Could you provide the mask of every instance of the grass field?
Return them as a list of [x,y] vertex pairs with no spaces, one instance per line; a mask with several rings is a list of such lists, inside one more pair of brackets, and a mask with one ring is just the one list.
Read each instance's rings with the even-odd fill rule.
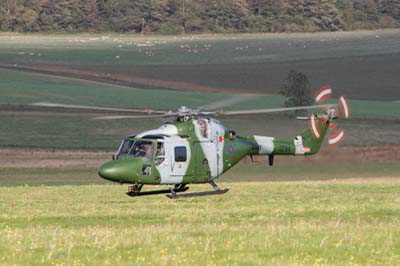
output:
[[[278,157],[274,167],[268,167],[267,164],[255,163],[250,164],[246,163],[240,164],[230,171],[225,174],[219,179],[223,182],[253,182],[311,181],[319,181],[348,180],[354,178],[361,178],[367,180],[374,179],[397,178],[400,171],[400,165],[394,162],[388,163],[360,163],[356,164],[346,163],[320,164],[316,163],[312,165],[299,163],[290,165],[286,163],[281,163]],[[85,185],[110,184],[110,182],[103,180],[98,176],[96,167],[29,167],[25,168],[5,167],[0,167],[0,186],[38,186],[47,185],[51,186],[70,185]]]
[[2,83],[0,93],[0,103],[19,103],[50,102],[54,102],[70,104],[90,105],[132,108],[153,108],[162,110],[167,109],[176,108],[185,103],[189,106],[201,106],[208,102],[221,100],[227,95],[220,93],[206,94],[199,92],[187,92],[158,89],[139,89],[101,85],[83,81],[69,80],[55,77],[51,78],[22,72],[0,69],[0,76]]
[[[170,200],[162,195],[134,198],[125,195],[126,187],[104,181],[97,176],[95,167],[54,167],[30,168],[18,167],[0,168],[0,265],[9,265],[125,265],[339,265],[398,265],[400,261],[400,203],[400,184],[398,175],[400,168],[399,163],[331,164],[281,164],[277,157],[275,167],[268,167],[264,164],[240,164],[219,179],[220,187],[230,187],[230,192],[220,196],[175,200]],[[191,191],[202,191],[211,189],[206,185],[191,185]],[[144,189],[158,189],[152,186]]]
[[[171,201],[163,196],[152,196],[144,198],[129,198],[124,194],[125,188],[105,185],[45,187],[0,187],[0,265],[119,265],[314,265],[398,265],[400,261],[400,212],[399,203],[400,183],[380,181],[372,184],[367,182],[323,183],[225,183],[221,185],[232,189],[229,193],[221,196]],[[196,186],[193,190],[205,190],[207,186]]]
[[[2,34],[0,47],[4,52],[2,56],[3,62],[13,62],[20,63],[27,62],[71,64],[76,65],[84,65],[103,64],[109,62],[124,65],[174,65],[219,64],[243,62],[258,62],[267,60],[273,62],[314,60],[355,56],[369,56],[373,54],[383,55],[399,52],[398,42],[399,44],[398,29],[386,30],[349,32],[304,33],[292,34],[244,34],[222,35],[174,36],[146,36],[130,34],[77,34],[73,35],[9,34]],[[120,54],[120,59],[114,56]]]

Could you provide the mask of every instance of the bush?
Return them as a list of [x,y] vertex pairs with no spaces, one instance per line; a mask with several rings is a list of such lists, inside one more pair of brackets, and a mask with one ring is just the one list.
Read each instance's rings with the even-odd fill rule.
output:
[[280,90],[280,94],[287,97],[287,99],[283,105],[287,107],[298,106],[305,106],[310,105],[314,103],[314,99],[311,95],[311,86],[308,77],[303,73],[291,70],[288,75],[285,81]]

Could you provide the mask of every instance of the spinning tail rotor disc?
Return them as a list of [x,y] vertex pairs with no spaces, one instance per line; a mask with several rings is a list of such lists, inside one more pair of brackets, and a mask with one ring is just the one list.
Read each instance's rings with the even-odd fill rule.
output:
[[[342,143],[345,137],[344,131],[341,128],[337,129],[337,123],[334,121],[340,117],[347,119],[350,117],[351,113],[350,105],[346,96],[341,96],[339,99],[338,104],[340,108],[340,112],[338,106],[333,106],[325,109],[327,115],[326,116],[329,121],[329,131],[331,132],[328,139],[329,146],[336,146],[341,143]],[[314,95],[316,102],[321,105],[328,99],[332,96],[332,89],[330,85],[325,85],[318,90]],[[321,131],[318,127],[317,119],[315,115],[313,114],[308,118],[310,131],[314,139],[318,139]],[[321,123],[325,123],[323,115]]]

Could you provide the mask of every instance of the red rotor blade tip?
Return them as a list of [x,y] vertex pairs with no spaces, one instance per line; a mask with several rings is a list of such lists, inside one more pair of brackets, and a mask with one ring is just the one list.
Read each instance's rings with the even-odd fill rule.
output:
[[332,134],[329,136],[329,140],[328,142],[330,146],[336,146],[343,142],[344,138],[344,131],[341,129],[336,132]]
[[350,107],[346,96],[341,96],[339,100],[339,104],[341,109],[342,117],[345,118],[349,118],[351,113]]
[[315,98],[315,101],[320,104],[326,100],[327,99],[331,97],[332,91],[331,87],[330,85],[326,85],[322,87],[314,94]]

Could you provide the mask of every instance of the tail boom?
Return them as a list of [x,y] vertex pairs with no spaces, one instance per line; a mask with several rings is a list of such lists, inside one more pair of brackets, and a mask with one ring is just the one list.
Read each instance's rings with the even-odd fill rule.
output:
[[265,136],[253,136],[254,141],[257,142],[258,150],[253,149],[250,153],[250,155],[312,155],[318,153],[322,143],[326,135],[327,131],[329,127],[329,121],[323,116],[312,116],[311,127],[300,135],[292,139],[278,138],[269,137]]

